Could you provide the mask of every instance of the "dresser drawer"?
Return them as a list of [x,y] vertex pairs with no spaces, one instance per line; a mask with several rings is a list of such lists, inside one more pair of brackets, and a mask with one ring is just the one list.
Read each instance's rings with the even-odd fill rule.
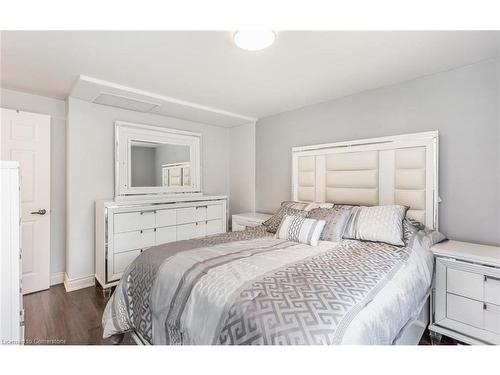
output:
[[175,226],[167,226],[169,227],[165,227],[157,228],[156,233],[156,245],[159,245],[167,243],[176,241],[177,239],[177,230]]
[[489,303],[500,305],[500,278],[493,277],[489,276],[485,276],[484,281],[484,300]]
[[223,211],[222,213],[223,208],[222,204],[218,204],[214,205],[208,205],[207,208],[207,215],[206,220],[221,219],[223,216]]
[[136,231],[120,233],[115,234],[114,239],[114,253],[117,253],[154,246],[156,242],[155,229],[148,229],[144,230]]
[[160,227],[171,226],[176,225],[177,221],[177,210],[175,209],[164,209],[160,210],[156,210],[156,227]]
[[113,273],[115,274],[119,274],[123,272],[128,266],[141,252],[140,250],[134,250],[130,251],[124,252],[117,254],[115,254],[113,260]]
[[222,220],[218,219],[220,220],[208,220],[206,223],[206,235],[211,235],[221,233],[223,232],[223,225]]
[[201,222],[179,225],[177,227],[177,241],[184,240],[205,236],[206,230],[206,225],[205,221]]
[[177,224],[195,223],[196,222],[203,221],[207,220],[207,211],[208,205],[199,205],[197,206],[181,208],[177,209]]
[[117,233],[132,231],[143,229],[154,228],[156,223],[155,215],[155,211],[145,211],[141,212],[118,213],[114,214],[114,232]]

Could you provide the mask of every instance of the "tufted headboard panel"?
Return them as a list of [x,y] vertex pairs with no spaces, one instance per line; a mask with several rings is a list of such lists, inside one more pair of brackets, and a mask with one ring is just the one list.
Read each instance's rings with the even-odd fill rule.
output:
[[409,206],[407,216],[425,223],[429,228],[437,229],[438,219],[438,132],[429,132],[311,146],[297,147],[292,148],[292,199],[301,201],[361,205],[370,206],[388,204],[397,204]]

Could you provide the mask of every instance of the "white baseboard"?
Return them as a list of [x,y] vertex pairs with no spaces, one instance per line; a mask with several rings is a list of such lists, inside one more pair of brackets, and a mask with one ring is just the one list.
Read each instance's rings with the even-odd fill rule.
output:
[[64,284],[66,292],[69,292],[93,286],[95,285],[95,276],[93,275],[88,276],[79,278],[70,279],[67,274],[66,272],[64,275]]
[[65,273],[63,272],[59,272],[51,274],[50,283],[51,286],[63,283],[64,281],[64,277]]

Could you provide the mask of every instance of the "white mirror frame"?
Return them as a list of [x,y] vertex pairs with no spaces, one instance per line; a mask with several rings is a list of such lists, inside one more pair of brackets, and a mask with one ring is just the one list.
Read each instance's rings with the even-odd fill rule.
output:
[[[115,198],[145,195],[168,195],[184,193],[196,194],[201,192],[201,183],[200,179],[201,171],[200,154],[201,134],[199,133],[178,130],[154,126],[131,123],[122,121],[115,121]],[[190,150],[191,174],[191,184],[188,186],[178,186],[170,187],[166,186],[134,187],[131,186],[131,173],[130,150],[132,141],[141,141],[159,143],[164,143],[189,146]]]

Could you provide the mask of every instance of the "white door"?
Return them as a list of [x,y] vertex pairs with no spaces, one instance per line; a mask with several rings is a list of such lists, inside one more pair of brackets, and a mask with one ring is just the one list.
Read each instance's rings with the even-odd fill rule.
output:
[[1,108],[0,154],[1,160],[12,160],[20,162],[21,189],[22,271],[23,269],[22,284],[23,294],[50,288],[50,116]]

